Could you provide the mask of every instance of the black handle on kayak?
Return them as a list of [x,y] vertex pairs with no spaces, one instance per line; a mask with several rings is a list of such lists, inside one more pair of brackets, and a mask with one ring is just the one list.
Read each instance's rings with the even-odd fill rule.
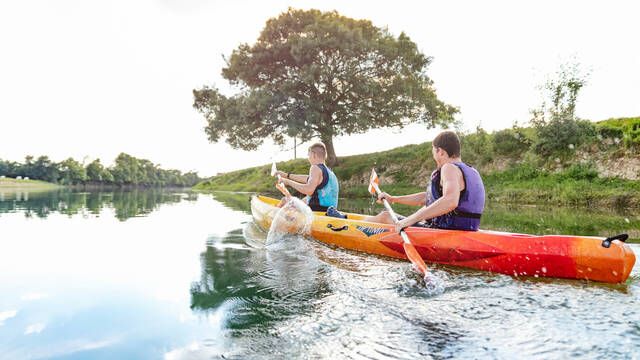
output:
[[339,228],[335,227],[331,224],[329,224],[331,223],[327,224],[327,228],[328,228],[334,231],[339,231],[348,230],[348,225],[344,225],[344,226]]
[[628,238],[628,234],[620,234],[618,235],[606,238],[602,243],[602,246],[606,248],[609,248],[611,244],[611,241],[616,240],[620,240],[621,242],[625,242]]

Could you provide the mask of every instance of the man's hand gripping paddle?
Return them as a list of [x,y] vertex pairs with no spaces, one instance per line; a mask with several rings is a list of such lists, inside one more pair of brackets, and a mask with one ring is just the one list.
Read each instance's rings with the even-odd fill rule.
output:
[[[404,250],[407,256],[417,270],[421,272],[426,278],[429,273],[425,263],[413,245],[410,241],[408,236],[404,230],[401,230],[400,234],[404,242],[403,243]],[[378,186],[378,176],[373,168],[369,185],[369,192],[379,195],[381,192]],[[387,198],[382,199],[384,205],[395,223],[398,224],[398,219],[396,215],[386,199]]]

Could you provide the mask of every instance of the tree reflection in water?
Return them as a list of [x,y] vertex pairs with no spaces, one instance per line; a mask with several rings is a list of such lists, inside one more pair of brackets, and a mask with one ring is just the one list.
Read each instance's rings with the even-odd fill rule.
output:
[[162,204],[175,203],[185,200],[190,201],[196,201],[198,194],[193,193],[177,192],[176,190],[154,189],[129,190],[80,192],[64,189],[55,191],[33,192],[19,192],[3,193],[0,197],[0,214],[22,212],[27,217],[45,218],[54,213],[66,214],[71,216],[79,214],[88,215],[98,215],[106,208],[114,209],[116,218],[123,221],[133,217],[146,215],[154,211]]
[[305,238],[292,237],[287,239],[286,245],[275,249],[259,249],[248,246],[241,230],[236,230],[223,237],[209,237],[206,250],[201,255],[202,272],[200,281],[191,285],[192,309],[204,312],[214,311],[227,302],[234,304],[227,318],[227,327],[236,330],[253,328],[257,325],[263,330],[272,323],[286,320],[291,316],[298,316],[313,310],[312,301],[327,295],[330,291],[326,277],[326,265],[319,261],[308,247]]

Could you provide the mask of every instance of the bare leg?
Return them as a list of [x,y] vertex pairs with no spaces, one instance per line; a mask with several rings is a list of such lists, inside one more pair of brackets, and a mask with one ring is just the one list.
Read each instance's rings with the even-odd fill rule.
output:
[[387,224],[394,224],[393,220],[390,215],[388,211],[384,210],[382,212],[377,215],[364,218],[364,221],[380,223]]

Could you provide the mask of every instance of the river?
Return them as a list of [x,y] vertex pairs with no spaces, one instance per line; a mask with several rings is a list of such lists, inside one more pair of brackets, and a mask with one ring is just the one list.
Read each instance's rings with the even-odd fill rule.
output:
[[[491,359],[640,358],[640,267],[637,262],[628,281],[619,285],[575,280],[516,277],[434,264],[427,265],[445,283],[444,293],[431,294],[424,290],[422,280],[407,262],[329,247],[312,239],[293,238],[275,251],[249,245],[267,236],[252,223],[247,194],[229,193],[207,194],[164,190],[100,192],[0,192],[0,359],[375,359],[456,358]],[[482,228],[530,233],[556,233],[604,236],[626,231],[637,239],[640,214],[580,209],[524,207],[489,204]],[[367,200],[342,202],[344,210],[372,213],[382,208]],[[640,259],[640,245],[630,245]]]

